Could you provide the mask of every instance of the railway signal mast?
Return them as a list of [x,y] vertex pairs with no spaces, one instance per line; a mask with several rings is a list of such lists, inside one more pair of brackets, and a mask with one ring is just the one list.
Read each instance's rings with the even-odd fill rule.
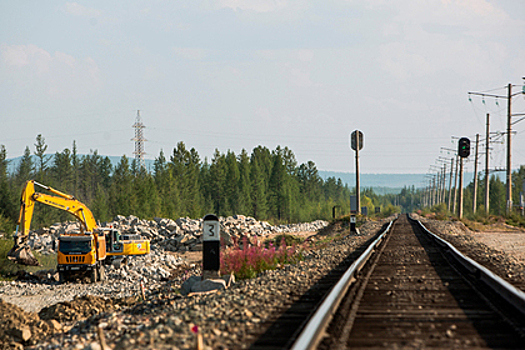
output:
[[468,157],[470,154],[470,139],[465,137],[461,137],[458,143],[458,154],[460,158],[460,163],[459,186],[459,202],[458,217],[461,219],[463,215],[463,159]]
[[351,133],[351,148],[355,151],[356,171],[356,198],[357,214],[359,214],[361,209],[360,204],[360,182],[359,159],[359,151],[362,150],[364,142],[364,135],[360,130],[356,130]]

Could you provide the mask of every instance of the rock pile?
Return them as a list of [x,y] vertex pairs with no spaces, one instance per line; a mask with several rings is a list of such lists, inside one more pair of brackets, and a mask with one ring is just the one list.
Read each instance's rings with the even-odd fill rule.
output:
[[[152,220],[143,220],[131,215],[127,217],[119,215],[111,222],[107,222],[100,225],[102,227],[111,227],[119,229],[123,235],[138,234],[145,238],[150,240],[152,245],[167,251],[188,251],[201,249],[202,219],[180,218],[176,220],[161,218],[156,218]],[[233,245],[235,240],[242,240],[242,238],[262,237],[270,234],[291,233],[306,231],[317,231],[327,226],[329,222],[320,220],[308,223],[272,226],[267,221],[259,221],[251,217],[240,215],[220,218],[221,228],[221,237],[225,245]],[[44,254],[54,253],[53,244],[60,234],[79,231],[79,224],[75,222],[68,222],[64,223],[57,223],[47,228],[29,232],[29,244],[32,249]]]

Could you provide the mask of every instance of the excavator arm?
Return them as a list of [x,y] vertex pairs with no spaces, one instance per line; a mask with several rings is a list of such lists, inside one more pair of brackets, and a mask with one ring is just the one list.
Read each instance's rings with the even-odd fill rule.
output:
[[[93,232],[93,229],[97,226],[96,221],[90,209],[72,196],[61,192],[48,186],[43,185],[33,180],[27,182],[21,197],[21,206],[18,224],[20,225],[22,235],[28,235],[34,209],[35,202],[39,202],[68,212],[77,218],[81,225],[81,231]],[[54,194],[54,195],[35,192],[35,185],[40,187]]]
[[[81,224],[81,232],[92,232],[96,226],[96,221],[90,209],[70,195],[61,192],[48,186],[43,185],[33,180],[29,180],[26,184],[22,192],[19,218],[15,238],[15,244],[8,254],[9,258],[23,265],[38,265],[38,262],[31,252],[26,242],[29,232],[34,210],[35,203],[37,202],[45,204],[68,212],[77,218]],[[35,185],[44,189],[52,193],[53,195],[35,192]]]

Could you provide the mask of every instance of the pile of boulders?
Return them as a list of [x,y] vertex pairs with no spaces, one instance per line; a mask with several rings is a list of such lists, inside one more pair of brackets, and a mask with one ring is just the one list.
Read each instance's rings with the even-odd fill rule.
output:
[[[152,220],[142,220],[132,215],[125,217],[117,214],[113,221],[101,224],[100,227],[112,227],[120,230],[122,235],[138,235],[150,240],[152,246],[164,250],[178,252],[200,250],[202,246],[202,219],[180,218],[176,220],[164,218],[156,218]],[[224,245],[230,246],[246,237],[250,239],[257,237],[262,237],[272,234],[288,234],[298,232],[318,231],[328,225],[327,221],[318,220],[310,223],[304,223],[274,226],[265,221],[259,221],[249,216],[239,215],[220,218],[221,230],[221,239]],[[56,223],[48,228],[44,228],[30,232],[28,242],[31,248],[43,254],[55,253],[53,243],[62,234],[80,231],[79,222],[66,222],[64,223]]]

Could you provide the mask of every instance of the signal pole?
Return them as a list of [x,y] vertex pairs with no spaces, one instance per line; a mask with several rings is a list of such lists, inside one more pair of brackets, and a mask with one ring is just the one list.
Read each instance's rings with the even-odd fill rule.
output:
[[460,157],[460,165],[459,184],[459,204],[458,215],[459,219],[461,219],[463,215],[463,168],[463,157]]
[[476,134],[475,158],[474,161],[474,180],[473,201],[473,211],[474,215],[476,213],[477,203],[477,199],[478,179],[478,175],[477,177],[478,171],[478,152],[479,138],[479,134]]
[[359,132],[356,132],[356,144],[357,146],[355,151],[356,171],[356,196],[357,210],[357,214],[360,214],[361,210],[360,199],[360,179],[359,158],[359,145],[360,143]]
[[490,134],[489,117],[489,113],[487,113],[486,118],[486,134],[485,155],[485,209],[487,216],[489,213],[489,152]]
[[359,159],[359,152],[363,147],[364,139],[364,135],[360,130],[356,130],[351,133],[350,144],[351,148],[355,151],[356,171],[356,207],[357,205],[356,211],[359,215],[361,211],[360,202],[360,182]]
[[463,137],[459,139],[458,146],[458,155],[460,159],[460,178],[459,183],[460,181],[459,188],[459,206],[458,215],[459,219],[462,219],[463,213],[463,200],[464,202],[463,193],[463,176],[464,170],[463,163],[463,159],[468,157],[470,154],[470,141],[467,137]]

